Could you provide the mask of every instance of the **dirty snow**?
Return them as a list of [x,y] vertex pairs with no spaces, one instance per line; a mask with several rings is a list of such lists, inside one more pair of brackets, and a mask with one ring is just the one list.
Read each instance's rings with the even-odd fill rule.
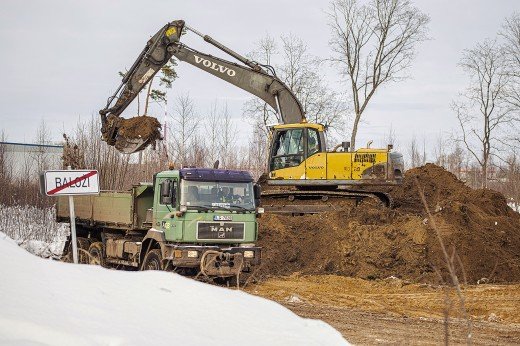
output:
[[16,241],[21,247],[34,254],[41,257],[47,258],[51,257],[56,258],[60,258],[69,230],[69,225],[64,223],[56,223],[55,207],[45,208],[39,208],[31,206],[6,206],[0,204],[0,232],[3,232]]
[[98,266],[68,264],[36,257],[19,248],[16,243],[0,232],[0,287],[0,344],[87,345],[97,344],[110,345],[139,345],[143,344],[164,345],[244,344],[251,345],[347,345],[340,333],[324,322],[317,320],[303,319],[277,303],[242,292],[209,285],[166,272],[128,272],[105,269]]

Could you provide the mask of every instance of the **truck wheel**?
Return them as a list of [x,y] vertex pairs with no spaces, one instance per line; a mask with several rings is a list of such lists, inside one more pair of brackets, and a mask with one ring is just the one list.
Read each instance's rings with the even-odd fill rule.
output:
[[[78,263],[81,264],[88,264],[89,262],[89,257],[88,253],[90,244],[89,240],[86,238],[78,237],[77,239],[78,257]],[[71,241],[67,248],[67,253],[62,257],[62,261],[69,263],[73,263],[72,245]]]
[[79,237],[77,238],[78,248],[78,262],[81,264],[89,264],[89,253],[90,241],[86,238]]
[[142,270],[163,270],[163,263],[162,259],[161,250],[159,249],[151,249],[146,255],[142,264],[141,269]]
[[104,247],[102,242],[95,242],[90,245],[88,252],[89,252],[89,264],[94,265],[100,265],[103,267],[107,266],[106,265],[105,258],[104,259],[103,253]]

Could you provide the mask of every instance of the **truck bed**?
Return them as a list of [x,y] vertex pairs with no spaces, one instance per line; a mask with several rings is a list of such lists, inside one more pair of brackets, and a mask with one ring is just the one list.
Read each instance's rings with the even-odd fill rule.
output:
[[[101,191],[99,195],[74,196],[76,223],[82,225],[90,227],[105,227],[126,230],[144,230],[149,228],[150,226],[146,224],[147,210],[153,207],[153,189],[151,185],[138,185],[127,191]],[[57,222],[70,222],[68,196],[59,196],[57,203]]]

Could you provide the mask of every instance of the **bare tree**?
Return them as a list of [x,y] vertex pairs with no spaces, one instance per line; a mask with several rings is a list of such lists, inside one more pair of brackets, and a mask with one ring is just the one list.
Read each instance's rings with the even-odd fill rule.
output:
[[446,162],[447,168],[451,173],[455,174],[458,179],[462,179],[462,175],[465,163],[465,158],[466,158],[464,150],[460,145],[461,142],[455,141],[454,146],[451,151],[447,156]]
[[441,166],[447,168],[447,155],[448,157],[447,149],[449,141],[444,137],[442,133],[439,133],[436,139],[436,142],[434,148],[434,161],[436,165]]
[[74,154],[76,156],[75,161],[80,165],[84,165],[84,167],[79,166],[75,168],[87,168],[99,170],[100,188],[106,190],[111,190],[124,189],[130,187],[132,183],[138,183],[133,179],[139,177],[130,174],[130,155],[121,154],[115,148],[108,146],[101,139],[99,135],[100,131],[100,125],[97,115],[93,115],[87,122],[79,122],[73,135],[69,137],[69,145],[76,148]]
[[218,109],[219,105],[216,99],[212,104],[210,109],[204,122],[205,141],[207,152],[205,163],[207,165],[210,167],[220,158],[220,151],[219,140],[221,120],[221,114]]
[[497,175],[497,179],[489,184],[491,188],[500,192],[505,196],[510,206],[516,211],[520,212],[520,162],[518,152],[518,150],[512,150],[509,154],[498,167]]
[[418,43],[426,39],[426,33],[429,17],[411,4],[410,0],[372,0],[366,5],[359,4],[358,0],[333,0],[330,5],[329,16],[329,24],[332,30],[330,45],[334,53],[331,61],[339,66],[342,74],[347,77],[348,84],[352,95],[354,118],[351,137],[351,149],[355,149],[358,127],[364,111],[378,88],[383,84],[400,81],[406,77],[405,70],[410,66],[415,54],[415,48]]
[[[2,194],[0,194],[0,200],[1,204],[6,204],[12,194],[13,165],[12,159],[9,155],[6,145],[2,143],[0,146],[0,187],[2,190]],[[3,129],[0,135],[0,142],[5,142],[7,137]]]
[[[263,132],[266,137],[268,134],[267,125],[274,123],[278,120],[274,111],[267,103],[259,100],[258,98],[254,97],[247,101],[244,105],[243,113],[245,117],[252,119],[255,125],[259,131]],[[273,58],[278,52],[276,43],[273,37],[268,34],[256,43],[256,48],[248,55],[252,59],[261,62],[272,67],[273,62]]]
[[[327,85],[323,73],[323,61],[319,58],[308,53],[308,48],[302,39],[290,34],[280,36],[280,50],[275,39],[268,35],[259,41],[256,49],[249,55],[254,59],[268,65],[273,65],[279,77],[296,96],[301,103],[307,118],[310,122],[323,124],[327,127],[341,129],[347,115],[348,106],[341,96]],[[271,124],[277,121],[274,111],[264,102],[254,98],[245,103],[244,115],[252,119],[254,124],[258,126],[267,135],[266,125]],[[276,59],[280,63],[275,63]]]
[[251,137],[249,141],[249,149],[248,153],[249,161],[249,165],[248,170],[252,171],[255,178],[261,177],[259,176],[266,171],[267,153],[267,138],[259,128],[260,127],[255,126]]
[[408,149],[408,154],[409,164],[411,168],[420,166],[425,164],[426,160],[426,155],[424,143],[423,144],[423,152],[421,155],[419,144],[414,134],[410,143],[410,147]]
[[520,161],[518,153],[514,151],[507,160],[506,182],[505,187],[504,195],[508,197],[511,203],[516,211],[520,212]]
[[190,146],[196,135],[199,124],[199,120],[195,113],[194,103],[188,93],[184,95],[180,95],[175,98],[173,112],[171,116],[173,124],[170,128],[171,139],[170,144],[170,153],[174,153],[175,161],[182,166],[188,165],[188,159]]
[[207,164],[207,157],[210,150],[205,140],[202,135],[198,131],[194,135],[193,139],[190,143],[190,147],[187,153],[187,165],[195,167],[212,167],[213,163],[210,165]]
[[503,38],[505,42],[503,46],[505,61],[506,59],[506,72],[510,78],[506,93],[506,100],[516,112],[520,112],[520,13],[517,12],[507,18],[499,35]]
[[229,112],[227,102],[221,110],[219,132],[220,132],[219,139],[219,143],[221,163],[223,168],[231,168],[237,165],[236,156],[236,140],[237,130],[235,126],[233,125],[230,113]]
[[456,113],[462,133],[461,140],[470,154],[479,164],[482,176],[482,187],[487,187],[488,181],[488,170],[490,166],[491,157],[496,150],[496,146],[500,143],[501,132],[505,130],[507,124],[511,124],[513,120],[511,109],[505,103],[505,93],[508,80],[508,76],[504,69],[505,63],[503,54],[495,41],[487,40],[479,44],[475,48],[464,51],[460,64],[470,77],[470,86],[462,93],[457,101],[452,102],[452,108]]
[[[34,161],[36,173],[42,172],[48,169],[53,163],[49,154],[43,147],[39,147],[32,153],[31,157]],[[46,145],[50,144],[50,139],[51,135],[49,130],[44,120],[42,119],[38,128],[36,132],[36,136],[35,140],[37,144],[42,145]],[[54,162],[54,166],[59,167],[59,162]]]
[[392,145],[395,149],[399,144],[398,137],[396,133],[395,128],[391,125],[387,133],[382,140],[380,144],[382,147],[386,147],[388,145]]
[[347,105],[345,101],[341,99],[339,95],[326,84],[322,69],[323,61],[317,57],[312,55],[307,52],[307,47],[303,40],[293,35],[281,35],[282,47],[282,57],[283,61],[278,68],[281,77],[284,82],[294,93],[301,103],[308,121],[322,124],[329,128],[342,128],[347,114]]

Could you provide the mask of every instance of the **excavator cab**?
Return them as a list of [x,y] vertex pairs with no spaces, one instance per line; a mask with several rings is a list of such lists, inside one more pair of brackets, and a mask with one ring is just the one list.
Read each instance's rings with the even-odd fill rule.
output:
[[271,178],[278,179],[280,172],[283,176],[286,174],[295,179],[305,174],[305,161],[312,157],[314,158],[319,156],[326,151],[324,131],[324,126],[319,124],[311,124],[304,122],[303,123],[293,124],[277,125],[271,128],[271,144],[269,164]]
[[336,187],[341,185],[345,186],[368,185],[393,185],[402,177],[403,167],[401,155],[397,153],[391,152],[391,146],[384,149],[361,148],[354,151],[349,150],[350,142],[343,142],[327,152],[325,136],[325,125],[302,122],[297,124],[276,125],[271,128],[271,143],[269,161],[269,177],[268,184],[284,186],[325,186]]

